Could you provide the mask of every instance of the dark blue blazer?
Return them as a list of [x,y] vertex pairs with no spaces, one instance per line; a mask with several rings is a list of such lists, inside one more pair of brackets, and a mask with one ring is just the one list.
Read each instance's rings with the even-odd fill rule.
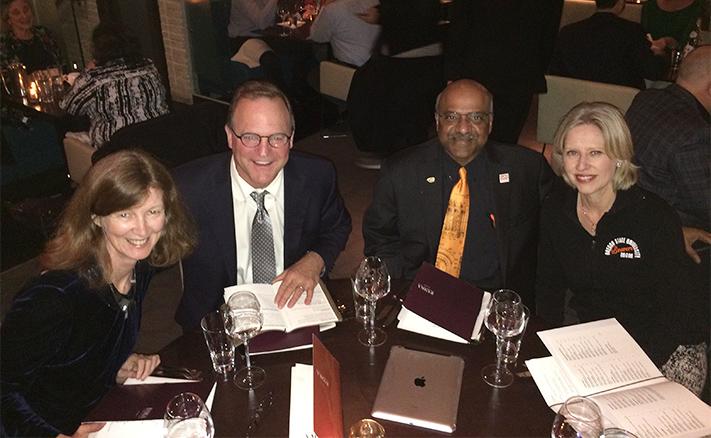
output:
[[[209,312],[218,308],[223,302],[223,288],[236,284],[236,252],[231,183],[229,167],[232,156],[231,152],[204,157],[176,168],[174,174],[179,190],[197,225],[199,242],[194,252],[183,261],[184,292],[176,313],[176,320],[186,331],[197,327],[202,317]],[[343,250],[351,230],[351,219],[337,187],[335,169],[332,163],[320,158],[292,151],[284,170],[284,266],[288,267],[300,259],[309,250],[319,254],[325,262],[327,272],[331,269],[339,253]]]

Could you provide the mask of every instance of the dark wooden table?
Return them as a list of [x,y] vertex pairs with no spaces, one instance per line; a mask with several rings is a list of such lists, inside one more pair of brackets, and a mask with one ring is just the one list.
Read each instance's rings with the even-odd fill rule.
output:
[[[495,360],[494,343],[491,333],[481,345],[464,345],[432,338],[396,329],[394,324],[388,328],[388,339],[385,345],[369,349],[358,343],[355,335],[361,326],[354,319],[346,319],[335,328],[320,334],[322,341],[340,362],[344,424],[346,428],[359,419],[369,417],[391,345],[400,345],[431,352],[462,356],[466,363],[458,413],[457,428],[453,436],[548,436],[554,415],[545,403],[531,377],[517,378],[513,385],[504,389],[495,389],[484,383],[480,375],[480,370]],[[274,392],[273,405],[266,413],[262,424],[253,436],[287,436],[289,428],[290,384],[291,367],[296,363],[311,363],[311,349],[290,352],[253,356],[253,363],[266,369],[266,383],[251,394],[239,389],[230,382],[219,382],[212,411],[217,437],[245,436],[251,411],[269,390]],[[167,364],[195,367],[211,373],[211,364],[202,334],[194,331],[178,339],[161,351],[162,362]],[[549,355],[535,333],[541,326],[532,320],[523,341],[520,360]],[[387,437],[448,435],[378,419],[385,428]],[[327,283],[336,302],[352,306],[349,280],[335,280]]]

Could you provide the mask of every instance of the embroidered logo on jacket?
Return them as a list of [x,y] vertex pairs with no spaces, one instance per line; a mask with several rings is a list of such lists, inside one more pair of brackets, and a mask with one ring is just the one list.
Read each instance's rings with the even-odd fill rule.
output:
[[637,243],[632,239],[624,237],[618,237],[609,242],[606,246],[604,254],[607,256],[614,256],[619,255],[620,258],[631,259],[635,258],[636,259],[641,258],[641,254]]

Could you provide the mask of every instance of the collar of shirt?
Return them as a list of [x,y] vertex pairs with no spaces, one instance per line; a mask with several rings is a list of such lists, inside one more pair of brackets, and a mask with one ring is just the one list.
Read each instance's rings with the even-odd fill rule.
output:
[[250,195],[254,191],[260,192],[266,189],[269,193],[265,196],[265,208],[269,215],[272,226],[276,268],[277,275],[284,270],[284,241],[283,237],[284,227],[284,170],[280,170],[272,182],[266,187],[262,189],[255,189],[250,185],[239,175],[232,159],[230,159],[230,171],[232,191],[234,223],[235,227],[237,284],[252,283],[251,244],[251,236],[252,222],[258,207]]

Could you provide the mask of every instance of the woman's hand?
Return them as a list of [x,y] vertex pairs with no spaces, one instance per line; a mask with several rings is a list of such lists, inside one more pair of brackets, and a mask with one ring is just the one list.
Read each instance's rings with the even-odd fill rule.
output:
[[134,378],[139,380],[143,380],[151,374],[160,363],[160,357],[157,355],[144,355],[135,353],[130,355],[126,361],[119,370],[116,377],[116,383],[123,384],[127,378]]
[[56,438],[86,438],[91,433],[97,432],[102,429],[105,425],[105,423],[99,423],[93,422],[95,423],[82,423],[77,429],[71,437],[63,434],[59,434]]

